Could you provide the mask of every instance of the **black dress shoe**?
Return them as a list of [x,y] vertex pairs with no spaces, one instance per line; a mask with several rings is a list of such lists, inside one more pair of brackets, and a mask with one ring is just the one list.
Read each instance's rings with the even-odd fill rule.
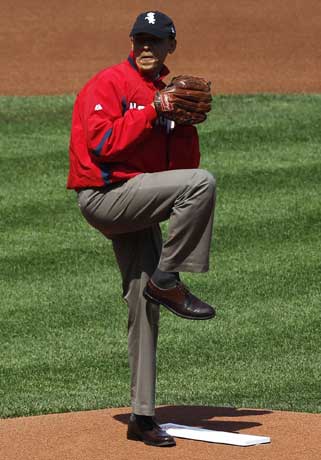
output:
[[130,419],[128,424],[127,439],[131,440],[142,441],[148,445],[162,447],[168,447],[176,445],[175,439],[171,436],[157,424],[153,418],[149,416],[143,416],[131,414]]
[[191,293],[188,289],[182,282],[178,281],[174,287],[167,289],[160,288],[153,283],[152,280],[149,280],[143,292],[145,298],[159,304],[161,304],[173,313],[185,319],[200,320],[212,319],[215,315],[215,311],[213,307],[202,301]]

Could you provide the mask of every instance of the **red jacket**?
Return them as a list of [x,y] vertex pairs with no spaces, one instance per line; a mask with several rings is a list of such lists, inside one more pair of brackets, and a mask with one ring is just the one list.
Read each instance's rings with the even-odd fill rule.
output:
[[154,81],[147,80],[138,72],[132,53],[126,61],[101,71],[88,82],[77,96],[73,112],[69,153],[70,165],[67,188],[73,189],[99,187],[122,180],[126,180],[138,174],[147,172],[151,173],[171,169],[198,168],[200,158],[198,137],[196,128],[192,126],[170,126],[174,123],[157,117],[157,113],[151,105],[156,90],[162,89],[165,85],[162,79],[169,71],[164,66],[161,77]]

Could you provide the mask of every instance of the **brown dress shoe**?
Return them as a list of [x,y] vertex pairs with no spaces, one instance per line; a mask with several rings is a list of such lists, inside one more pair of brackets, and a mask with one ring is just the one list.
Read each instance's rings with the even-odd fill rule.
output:
[[153,301],[155,303],[161,304],[173,313],[185,319],[200,320],[212,319],[215,315],[215,311],[213,307],[202,301],[192,294],[182,282],[178,281],[173,288],[165,289],[160,288],[153,283],[150,279],[145,288],[143,293],[146,299]]
[[132,413],[128,424],[127,439],[131,440],[142,441],[148,445],[160,447],[168,447],[176,445],[175,439],[171,436],[158,425],[152,417],[146,416],[138,416]]

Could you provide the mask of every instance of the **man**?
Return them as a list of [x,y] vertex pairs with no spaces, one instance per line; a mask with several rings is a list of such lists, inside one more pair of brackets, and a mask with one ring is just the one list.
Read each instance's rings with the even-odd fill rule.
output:
[[[174,446],[176,441],[158,426],[154,418],[155,408],[156,352],[160,303],[178,316],[189,319],[211,319],[215,313],[213,308],[193,295],[180,280],[179,272],[206,272],[208,265],[215,199],[215,183],[212,175],[198,168],[200,155],[196,127],[189,125],[177,125],[162,116],[155,108],[155,93],[161,94],[165,86],[163,79],[169,72],[164,63],[167,56],[176,50],[175,26],[169,17],[159,11],[143,12],[138,16],[130,33],[132,50],[127,60],[100,72],[89,81],[77,96],[73,113],[70,147],[70,169],[67,187],[77,191],[81,212],[90,224],[111,239],[123,282],[123,296],[128,305],[128,349],[131,374],[131,400],[133,412],[129,420],[127,437],[157,446]],[[163,244],[159,223],[169,219],[168,239]]]

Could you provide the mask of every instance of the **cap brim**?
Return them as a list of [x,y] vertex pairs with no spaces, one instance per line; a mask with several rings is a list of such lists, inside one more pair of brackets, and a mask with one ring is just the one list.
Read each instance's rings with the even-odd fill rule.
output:
[[135,30],[132,30],[130,34],[130,37],[132,37],[135,35],[139,34],[143,34],[155,36],[162,39],[170,36],[170,34],[166,32],[156,31],[151,32],[150,30],[147,31],[146,29],[142,28],[135,28]]

